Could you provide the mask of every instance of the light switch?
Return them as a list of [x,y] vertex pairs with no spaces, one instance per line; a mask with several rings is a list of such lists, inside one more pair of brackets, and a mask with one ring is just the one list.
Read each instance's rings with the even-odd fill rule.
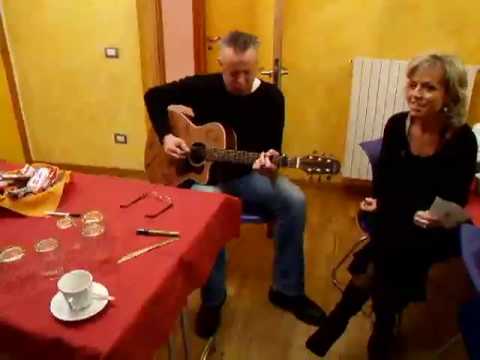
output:
[[106,47],[105,50],[105,57],[110,58],[119,58],[119,49],[115,47]]

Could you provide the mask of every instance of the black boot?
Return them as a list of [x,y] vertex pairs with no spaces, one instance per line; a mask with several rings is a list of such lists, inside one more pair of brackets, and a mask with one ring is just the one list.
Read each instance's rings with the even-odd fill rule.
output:
[[305,295],[293,296],[288,296],[278,291],[270,289],[268,296],[271,303],[276,306],[293,314],[298,319],[309,325],[319,326],[326,319],[326,315],[323,309],[312,300]]
[[368,290],[357,287],[350,282],[347,286],[340,300],[335,307],[330,313],[325,321],[306,341],[306,346],[310,351],[319,356],[325,356],[331,347],[342,334],[345,330],[351,317],[352,317],[360,311],[369,298],[369,294]]
[[389,360],[392,358],[394,338],[394,334],[395,320],[396,318],[394,313],[387,315],[383,314],[381,320],[376,314],[376,319],[372,333],[368,341],[368,360]]
[[195,321],[195,332],[200,338],[207,339],[213,336],[217,332],[221,322],[221,314],[222,308],[226,300],[226,293],[223,300],[218,306],[207,306],[202,302],[196,316]]
[[393,347],[395,336],[394,332],[398,314],[406,307],[406,303],[401,303],[398,299],[400,297],[385,291],[380,297],[377,293],[372,296],[372,300],[373,310],[375,314],[375,321],[372,333],[368,342],[368,360],[391,360],[393,352]]

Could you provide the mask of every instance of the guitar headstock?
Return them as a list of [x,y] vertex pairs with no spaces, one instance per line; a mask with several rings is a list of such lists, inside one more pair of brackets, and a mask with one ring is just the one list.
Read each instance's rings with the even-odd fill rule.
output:
[[299,157],[299,162],[298,167],[309,175],[335,175],[339,173],[341,168],[340,162],[334,157],[330,155],[323,154],[319,154],[315,153]]

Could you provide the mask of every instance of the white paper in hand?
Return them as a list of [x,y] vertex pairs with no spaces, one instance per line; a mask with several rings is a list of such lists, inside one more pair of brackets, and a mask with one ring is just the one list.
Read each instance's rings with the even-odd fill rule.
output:
[[452,228],[464,222],[470,218],[470,217],[462,207],[455,203],[450,201],[445,200],[439,197],[436,197],[434,202],[429,210],[433,216],[438,217],[440,221],[445,228]]

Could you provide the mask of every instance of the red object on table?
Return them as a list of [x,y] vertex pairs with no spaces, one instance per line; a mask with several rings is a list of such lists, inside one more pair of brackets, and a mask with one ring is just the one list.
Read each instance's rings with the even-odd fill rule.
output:
[[[218,253],[228,240],[239,235],[241,203],[237,198],[221,194],[205,193],[151,184],[137,180],[129,180],[106,176],[96,176],[74,173],[64,192],[59,211],[84,212],[95,209],[105,214],[106,232],[100,240],[95,254],[75,249],[75,244],[83,246],[90,240],[80,237],[80,226],[64,230],[56,229],[56,218],[29,218],[17,215],[5,209],[0,209],[0,248],[10,245],[21,245],[27,250],[15,283],[7,289],[0,286],[0,354],[6,353],[17,359],[35,356],[45,359],[93,359],[104,358],[127,359],[150,359],[161,344],[165,342],[190,293],[206,281]],[[33,245],[37,240],[54,236],[60,241],[65,257],[65,272],[82,266],[92,272],[94,280],[104,284],[116,299],[101,312],[90,319],[69,323],[58,320],[50,313],[50,301],[57,291],[56,282],[39,276]],[[135,232],[139,227],[179,231],[181,236],[178,242],[156,249],[121,264],[115,263],[119,258],[134,250],[153,244],[166,238],[137,236]],[[149,197],[126,209],[121,209],[119,205],[130,201],[147,191],[155,191],[159,194],[170,196],[174,204],[172,208],[152,220],[143,216],[159,207],[158,201],[153,197]],[[0,169],[12,169],[12,165],[0,161]]]

